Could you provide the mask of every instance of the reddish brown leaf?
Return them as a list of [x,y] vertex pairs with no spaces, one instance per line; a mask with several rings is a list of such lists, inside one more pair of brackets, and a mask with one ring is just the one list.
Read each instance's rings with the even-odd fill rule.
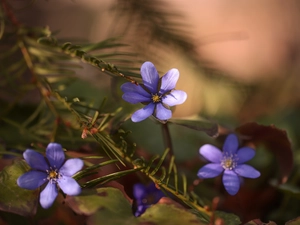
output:
[[278,161],[280,168],[281,175],[280,180],[281,184],[286,182],[291,171],[293,167],[293,155],[290,142],[287,135],[286,131],[277,128],[273,125],[267,126],[258,124],[254,122],[250,122],[252,123],[247,123],[237,128],[236,131],[242,135],[247,137],[247,141],[252,142],[255,146],[263,144],[268,150],[274,154]]

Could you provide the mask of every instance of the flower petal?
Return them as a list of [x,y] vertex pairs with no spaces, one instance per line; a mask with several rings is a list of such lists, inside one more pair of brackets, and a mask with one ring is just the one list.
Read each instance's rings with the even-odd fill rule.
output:
[[151,97],[150,95],[147,97],[144,96],[139,94],[140,93],[131,92],[127,92],[122,95],[123,100],[124,100],[132,104],[134,104],[144,102],[151,102]]
[[137,217],[141,216],[146,210],[146,209],[150,207],[150,205],[149,205],[141,204],[143,205],[138,205],[136,211],[134,212],[134,216]]
[[64,151],[63,150],[61,145],[57,143],[49,143],[46,149],[46,156],[49,162],[51,167],[59,169],[62,165],[65,159]]
[[186,92],[179,90],[173,90],[171,93],[163,97],[163,103],[169,105],[167,106],[171,106],[178,105],[184,103],[187,98],[187,96]]
[[63,176],[57,180],[59,186],[65,194],[70,195],[77,195],[81,193],[81,188],[77,181],[70,177],[66,176]]
[[159,102],[156,106],[156,108],[155,117],[156,117],[161,120],[167,120],[171,118],[172,116],[172,112],[171,110],[166,108],[160,103]]
[[52,205],[58,194],[58,190],[57,189],[56,184],[54,181],[53,183],[49,182],[43,191],[41,192],[40,197],[40,203],[42,207],[46,209],[50,207]]
[[82,169],[83,165],[84,165],[83,160],[76,158],[72,158],[74,159],[68,159],[60,169],[59,172],[60,173],[63,175],[68,176],[72,176],[77,172]]
[[221,174],[224,169],[223,168],[220,163],[210,163],[200,168],[200,169],[197,174],[198,177],[202,179],[208,178],[212,178],[217,176]]
[[131,118],[132,121],[135,122],[139,122],[146,119],[147,118],[153,114],[155,106],[155,104],[151,103],[149,104],[143,108],[138,110],[135,112],[133,114]]
[[147,96],[151,97],[151,94],[149,93],[140,85],[133,84],[129,82],[128,82],[121,85],[121,90],[125,93],[132,92],[137,93],[143,96],[147,97]]
[[151,182],[147,187],[146,185],[146,196],[150,197],[151,198],[147,199],[147,204],[156,204],[161,198],[165,196],[163,192],[159,189],[158,190],[155,184],[156,183]]
[[27,149],[23,154],[23,156],[26,161],[32,169],[36,169],[38,170],[45,171],[49,169],[49,166],[43,155],[33,150],[29,149]]
[[222,178],[224,186],[227,192],[231,195],[235,195],[238,191],[240,187],[240,180],[238,176],[234,171],[230,170],[225,170]]
[[149,62],[145,62],[141,67],[141,75],[143,80],[143,84],[148,88],[151,93],[153,93],[153,94],[158,92],[157,88],[158,90],[159,75],[153,63]]
[[149,193],[153,193],[157,191],[161,191],[158,189],[157,190],[156,184],[153,182],[152,182],[146,186],[146,191]]
[[170,70],[162,77],[161,82],[162,82],[161,84],[160,93],[163,94],[169,91],[174,89],[179,78],[179,70],[174,68]]
[[163,192],[159,189],[157,189],[155,183],[151,182],[148,186],[138,183],[133,186],[134,204],[135,206],[136,204],[136,210],[134,213],[134,214],[136,217],[141,215],[145,210],[153,204],[155,204],[164,196]]
[[26,189],[33,190],[39,187],[44,184],[47,180],[47,173],[45,172],[30,170],[32,171],[27,172],[19,177],[17,180],[17,184],[22,188]]
[[236,135],[234,134],[229,134],[227,137],[223,146],[223,152],[229,154],[235,154],[238,149],[239,145],[238,139]]
[[244,164],[240,165],[239,165],[235,167],[234,171],[239,175],[243,177],[250,178],[256,178],[260,176],[260,172],[256,170],[256,169],[251,166]]
[[223,153],[216,147],[212,145],[208,144],[204,144],[199,150],[199,152],[203,157],[211,162],[216,163],[221,163],[222,157],[223,157]]
[[244,147],[240,148],[237,152],[238,160],[238,164],[243,164],[243,163],[248,161],[252,159],[255,155],[255,150],[249,147]]
[[133,194],[136,200],[137,199],[141,199],[145,197],[147,191],[145,185],[144,185],[140,183],[136,183],[138,184],[134,184],[133,189]]

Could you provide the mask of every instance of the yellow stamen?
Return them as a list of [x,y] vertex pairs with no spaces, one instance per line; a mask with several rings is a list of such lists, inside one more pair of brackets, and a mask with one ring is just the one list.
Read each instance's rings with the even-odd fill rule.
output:
[[233,161],[230,159],[226,159],[224,162],[224,166],[227,168],[232,168],[233,164]]
[[49,177],[50,179],[53,178],[57,178],[58,175],[56,171],[50,171],[49,173]]
[[154,95],[152,95],[152,99],[154,103],[160,102],[161,97],[156,94]]
[[234,169],[237,165],[237,161],[238,159],[236,154],[227,154],[225,153],[224,157],[223,155],[223,160],[221,162],[222,167],[225,169],[230,170]]

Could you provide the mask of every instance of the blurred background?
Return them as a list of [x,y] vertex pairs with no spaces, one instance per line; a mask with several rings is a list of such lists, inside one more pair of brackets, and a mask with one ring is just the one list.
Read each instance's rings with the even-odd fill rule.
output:
[[[188,1],[174,0],[134,1],[91,0],[79,1],[44,0],[33,3],[30,10],[22,10],[19,14],[20,19],[28,24],[40,26],[48,25],[52,31],[57,31],[57,38],[74,39],[95,42],[112,37],[120,37],[123,43],[129,44],[130,51],[136,53],[136,59],[142,62],[146,60],[153,61],[162,75],[171,68],[175,67],[179,69],[181,74],[177,88],[185,90],[189,96],[186,103],[176,109],[175,116],[187,116],[202,112],[212,117],[219,116],[229,116],[241,122],[252,120],[293,107],[298,107],[300,94],[298,78],[299,66],[300,29],[298,25],[300,5],[298,1],[267,0],[263,1],[246,1],[192,0]],[[96,75],[97,71],[92,71],[84,78],[98,85],[103,85],[103,79]],[[19,5],[21,1],[13,1]]]

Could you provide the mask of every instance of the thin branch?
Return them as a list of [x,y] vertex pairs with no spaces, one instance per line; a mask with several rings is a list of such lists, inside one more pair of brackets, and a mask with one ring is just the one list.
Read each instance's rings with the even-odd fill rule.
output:
[[11,8],[7,2],[5,1],[7,0],[2,0],[2,5],[5,12],[7,16],[12,23],[13,24],[17,27],[21,26],[21,24],[16,17],[11,9]]

